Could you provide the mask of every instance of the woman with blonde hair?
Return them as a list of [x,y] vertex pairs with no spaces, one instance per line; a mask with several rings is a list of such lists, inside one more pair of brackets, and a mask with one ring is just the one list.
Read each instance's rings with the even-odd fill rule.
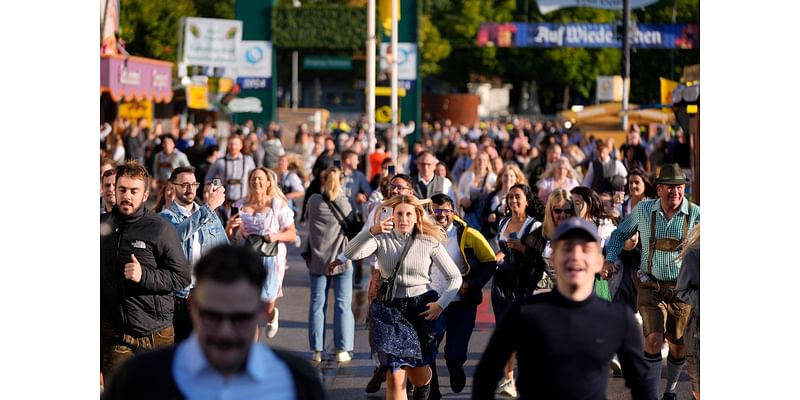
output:
[[[413,399],[428,399],[432,372],[429,366],[437,352],[435,322],[443,310],[455,297],[462,282],[461,274],[444,247],[445,232],[424,210],[423,206],[431,200],[420,200],[412,195],[397,195],[382,203],[382,207],[392,210],[392,215],[384,217],[377,213],[375,224],[369,229],[362,230],[345,248],[345,256],[352,260],[362,259],[373,254],[377,255],[380,275],[382,281],[378,296],[371,304],[370,311],[373,334],[373,351],[382,367],[386,367],[387,399],[406,399],[406,376],[414,386]],[[430,271],[434,266],[443,273],[446,287],[440,295],[432,289]]]
[[551,192],[557,189],[563,189],[569,191],[575,187],[580,185],[576,172],[570,164],[569,160],[565,158],[558,158],[556,161],[549,165],[538,181],[536,185],[538,189],[538,197],[542,202],[546,202]]
[[267,325],[259,327],[258,338],[266,337],[271,338],[277,334],[278,327],[279,311],[276,306],[277,299],[282,296],[282,283],[287,263],[286,257],[287,253],[285,242],[294,243],[296,236],[296,231],[294,223],[294,214],[289,206],[286,198],[279,188],[277,182],[277,175],[272,171],[263,167],[257,167],[248,174],[248,193],[240,212],[229,219],[226,228],[226,233],[232,242],[243,243],[252,235],[261,236],[266,244],[278,242],[276,255],[268,256],[262,255],[263,265],[267,272],[267,279],[262,290],[261,298],[266,304],[265,310]]
[[458,184],[457,191],[464,221],[474,228],[480,228],[480,220],[481,202],[485,199],[485,195],[492,190],[495,185],[497,176],[492,170],[490,156],[486,151],[478,153],[470,169],[461,176]]
[[345,362],[351,359],[349,352],[353,350],[354,334],[354,317],[351,307],[353,284],[353,273],[352,262],[348,261],[333,268],[328,268],[339,253],[343,251],[348,241],[339,221],[354,211],[343,191],[343,173],[339,168],[329,167],[321,173],[322,192],[310,197],[306,211],[306,220],[310,222],[308,236],[303,254],[309,273],[310,300],[308,314],[308,336],[313,362],[321,362],[325,343],[325,325],[328,295],[328,289],[332,287],[334,294],[334,314],[333,318],[334,344],[337,362]]
[[686,357],[687,371],[695,399],[700,399],[700,222],[694,226],[685,241],[683,247],[677,259],[682,262],[675,289],[678,295],[682,300],[691,305],[691,312],[685,330],[684,336],[686,343]]

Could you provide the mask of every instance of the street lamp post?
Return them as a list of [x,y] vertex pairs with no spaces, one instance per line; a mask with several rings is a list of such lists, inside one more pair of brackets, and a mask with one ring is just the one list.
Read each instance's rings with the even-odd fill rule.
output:
[[[376,141],[375,134],[375,98],[376,76],[376,0],[368,0],[368,21],[367,28],[368,28],[366,45],[367,55],[366,70],[367,86],[366,109],[368,128],[368,154],[374,153]],[[366,162],[366,167],[367,177],[371,176],[370,162]]]
[[629,101],[630,59],[630,19],[631,9],[630,0],[623,0],[623,8],[622,61],[622,89],[623,93],[622,100],[622,130],[628,131],[628,105]]

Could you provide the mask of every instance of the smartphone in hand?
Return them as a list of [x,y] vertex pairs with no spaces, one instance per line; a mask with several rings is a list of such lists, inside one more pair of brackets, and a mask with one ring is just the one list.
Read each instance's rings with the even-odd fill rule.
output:
[[388,207],[383,207],[380,214],[380,221],[386,220],[388,218],[392,217],[392,212],[393,212],[392,208]]
[[239,208],[237,207],[231,207],[231,216],[234,216],[238,214],[239,212]]

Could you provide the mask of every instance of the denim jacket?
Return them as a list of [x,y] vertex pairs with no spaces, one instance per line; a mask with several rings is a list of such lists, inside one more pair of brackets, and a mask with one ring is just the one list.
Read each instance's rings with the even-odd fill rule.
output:
[[[192,260],[193,248],[193,242],[192,238],[195,233],[199,231],[199,240],[201,244],[201,255],[205,255],[210,250],[216,246],[229,243],[224,227],[217,214],[206,205],[202,205],[189,217],[182,212],[179,205],[173,201],[170,207],[162,210],[159,215],[163,217],[175,227],[178,237],[181,241],[182,248],[187,260],[191,260],[190,264],[194,266],[198,260]],[[188,287],[176,292],[176,296],[185,298],[188,297],[189,290],[194,284],[194,277],[192,277],[192,284]]]

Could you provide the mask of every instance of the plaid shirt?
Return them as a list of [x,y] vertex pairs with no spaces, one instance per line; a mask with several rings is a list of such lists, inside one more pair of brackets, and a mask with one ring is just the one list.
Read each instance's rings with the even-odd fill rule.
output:
[[[642,252],[640,270],[648,272],[648,265],[651,243],[650,230],[651,218],[655,215],[656,221],[655,233],[657,238],[670,237],[684,240],[684,215],[688,215],[689,231],[700,221],[700,207],[684,199],[679,211],[668,221],[661,209],[659,199],[641,201],[631,213],[622,222],[612,234],[606,245],[606,261],[614,262],[622,251],[624,242],[638,231],[640,235],[639,239],[642,245]],[[681,267],[681,260],[676,260],[680,251],[666,251],[656,250],[653,259],[653,267],[651,272],[657,279],[667,281],[676,281]]]

